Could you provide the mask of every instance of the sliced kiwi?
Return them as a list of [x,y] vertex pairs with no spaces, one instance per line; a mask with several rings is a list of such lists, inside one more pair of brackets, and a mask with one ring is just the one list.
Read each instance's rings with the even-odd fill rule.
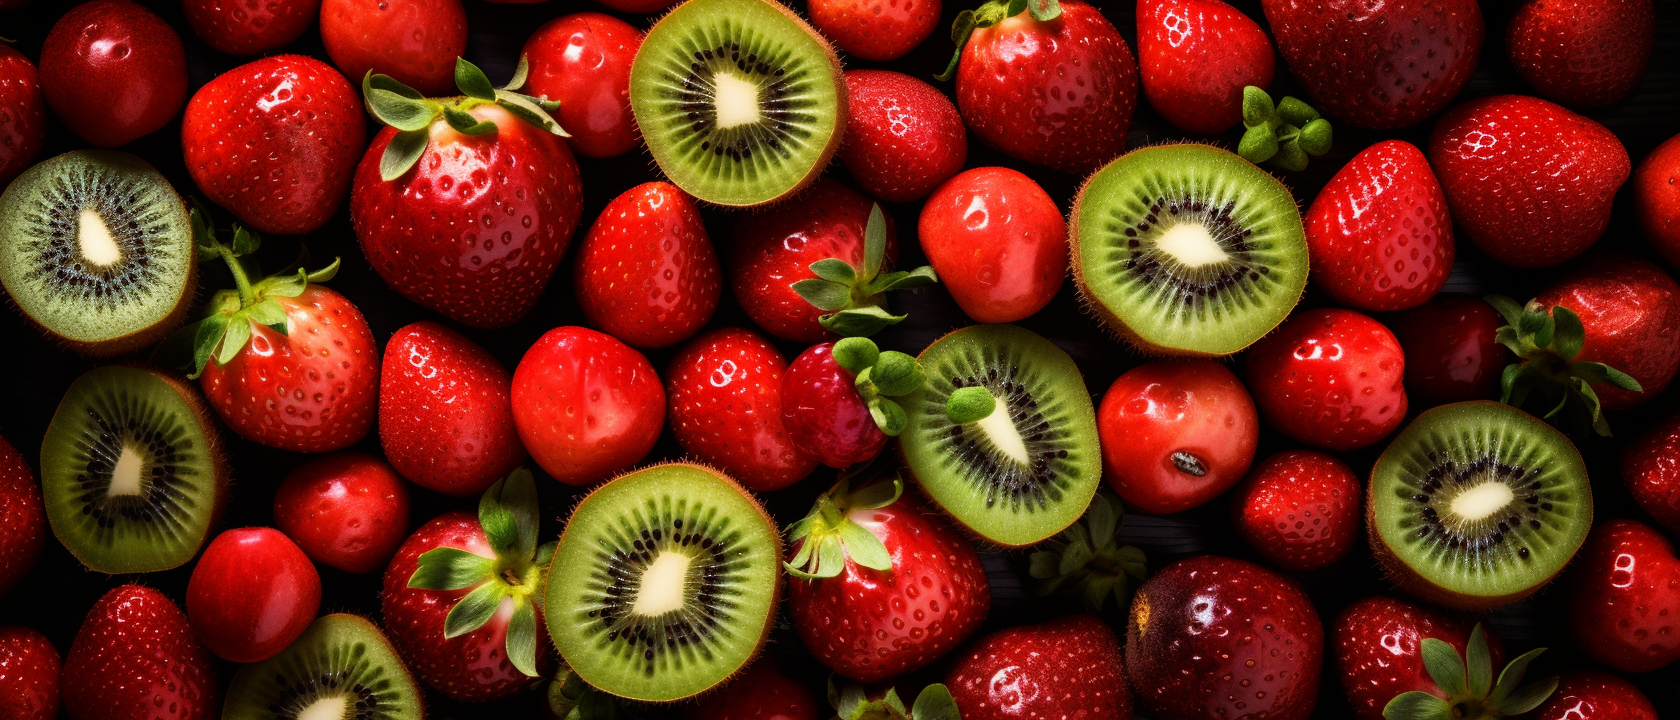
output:
[[20,175],[0,197],[0,280],[16,305],[31,322],[86,355],[115,355],[139,349],[162,337],[184,318],[194,290],[195,256],[191,224],[184,202],[164,177],[142,159],[126,153],[100,150],[77,150],[41,162]]
[[48,426],[42,445],[41,466],[44,505],[54,534],[87,568],[110,574],[145,573],[178,567],[192,558],[203,544],[225,498],[226,475],[218,435],[198,395],[190,385],[161,373],[134,367],[112,366],[95,369],[78,378],[70,387]]
[[1423,413],[1404,429],[1374,464],[1368,491],[1367,521],[1373,553],[1394,581],[1412,595],[1443,605],[1468,610],[1482,610],[1524,598],[1549,581],[1568,563],[1584,541],[1592,524],[1593,504],[1587,471],[1577,450],[1565,435],[1525,412],[1500,403],[1475,401],[1437,407]]
[[333,614],[317,618],[302,635],[276,657],[241,668],[228,688],[222,720],[421,720],[424,716],[421,692],[383,633],[369,620],[350,614]]
[[631,66],[630,99],[633,112],[652,157],[671,181],[698,199],[724,206],[754,206],[786,197],[815,180],[827,165],[842,139],[847,100],[846,87],[838,59],[830,44],[790,10],[772,0],[689,0],[652,26]]
[[1147,352],[1172,355],[1223,356],[1240,351],[1276,327],[1299,301],[1307,281],[1308,253],[1299,209],[1288,189],[1274,177],[1233,153],[1207,145],[1179,144],[1147,147],[1130,152],[1097,171],[1080,190],[1069,222],[1076,287],[1089,306],[1123,337]]
[[[1075,522],[1087,509],[1101,480],[1101,461],[1092,403],[1077,366],[1065,352],[1038,335],[1013,325],[979,325],[951,332],[928,347],[918,359],[927,379],[921,391],[900,399],[909,421],[900,438],[901,451],[917,483],[934,502],[974,533],[1000,545],[1018,547],[1043,541]],[[979,395],[969,388],[982,388],[991,396],[990,411],[978,420],[962,423],[953,418],[953,394]]]
[[574,511],[555,550],[543,612],[553,642],[574,672],[589,684],[608,693],[640,701],[667,702],[694,696],[727,680],[755,657],[767,636],[777,603],[781,556],[779,531],[758,503],[730,478],[700,465],[662,464],[613,479],[587,496]]

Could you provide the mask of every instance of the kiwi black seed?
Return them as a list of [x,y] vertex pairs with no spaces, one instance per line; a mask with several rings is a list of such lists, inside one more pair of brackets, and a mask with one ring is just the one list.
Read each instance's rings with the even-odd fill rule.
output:
[[195,249],[186,205],[165,178],[142,159],[126,153],[100,150],[76,150],[39,163],[16,178],[0,198],[0,282],[28,320],[79,352],[97,356],[121,354],[147,346],[177,326],[186,315],[195,287]]
[[699,465],[677,463],[654,466],[613,479],[587,496],[574,511],[554,553],[543,611],[552,640],[572,670],[587,683],[608,693],[640,701],[669,702],[694,696],[729,679],[756,656],[771,626],[780,585],[781,546],[778,531],[757,501],[726,476]]
[[1271,175],[1233,153],[1207,145],[1179,144],[1147,147],[1130,152],[1096,172],[1080,190],[1069,221],[1076,286],[1090,308],[1123,337],[1147,352],[1170,355],[1223,356],[1238,352],[1276,327],[1297,303],[1307,283],[1308,255],[1299,209],[1289,190]]
[[110,366],[89,371],[72,384],[50,422],[43,441],[41,457],[43,500],[54,535],[88,568],[110,574],[142,573],[176,568],[191,559],[202,545],[225,499],[226,475],[217,431],[195,389],[170,375],[134,367]]
[[224,720],[423,720],[422,693],[384,635],[373,623],[355,615],[333,614],[317,618],[301,636],[276,657],[240,668],[229,687],[222,716]]
[[1409,593],[1436,603],[1465,610],[1482,610],[1524,598],[1552,579],[1570,560],[1586,538],[1592,522],[1592,498],[1587,472],[1578,451],[1564,434],[1523,411],[1499,403],[1478,401],[1437,407],[1423,413],[1398,435],[1374,466],[1368,492],[1368,522],[1373,552],[1393,580]]
[[[901,450],[916,482],[936,504],[977,535],[1004,546],[1027,546],[1056,534],[1079,518],[1090,503],[1102,476],[1093,405],[1074,361],[1053,344],[1030,331],[1011,325],[979,325],[952,332],[929,346],[918,359],[928,379],[921,391],[902,399],[909,423],[900,437]],[[984,387],[996,401],[991,415],[980,421],[957,425],[946,411],[953,391],[967,387]]]
[[669,13],[648,31],[631,69],[630,102],[640,130],[656,162],[672,182],[699,199],[725,206],[754,206],[786,197],[815,180],[831,159],[843,134],[847,94],[839,61],[831,46],[796,14],[772,0],[690,0]]

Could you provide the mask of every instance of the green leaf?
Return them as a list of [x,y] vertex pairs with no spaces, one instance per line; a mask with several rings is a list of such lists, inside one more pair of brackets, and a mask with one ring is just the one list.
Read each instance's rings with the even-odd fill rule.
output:
[[271,278],[259,283],[263,295],[270,298],[279,297],[296,297],[304,291],[309,283],[308,277],[305,271],[300,269],[296,274]]
[[818,542],[818,546],[816,551],[817,563],[815,574],[819,577],[835,577],[845,568],[845,554],[841,540],[835,536],[824,536]]
[[[1543,307],[1535,310],[1536,305],[1531,302],[1531,306],[1525,306],[1516,323],[1519,333],[1523,335],[1533,337],[1537,335],[1550,320],[1549,314],[1545,312]],[[1535,341],[1536,346],[1545,347],[1546,343]]]
[[1297,142],[1279,143],[1277,154],[1270,159],[1272,165],[1286,171],[1297,172],[1305,169],[1308,164],[1308,157],[1304,151]]
[[417,567],[409,579],[406,587],[429,590],[448,591],[474,587],[492,579],[495,571],[495,560],[453,547],[439,547],[428,551],[420,556]]
[[1522,305],[1509,297],[1498,295],[1489,295],[1482,298],[1498,312],[1508,325],[1515,327],[1519,324],[1523,311]]
[[792,289],[807,302],[818,309],[831,312],[844,309],[852,304],[852,285],[838,283],[830,280],[818,278],[810,278],[797,281],[791,285]]
[[228,322],[216,355],[216,361],[218,365],[224,365],[233,360],[248,342],[252,332],[250,320],[240,315],[236,315]]
[[1102,494],[1096,495],[1086,513],[1086,517],[1090,527],[1090,532],[1093,548],[1100,549],[1111,547],[1115,542],[1115,535],[1119,525],[1119,513],[1111,502]]
[[[530,559],[536,550],[539,519],[539,499],[533,477],[529,470],[522,467],[515,470],[505,479],[494,484],[482,496],[479,509],[480,521],[492,546],[498,554],[507,553],[522,559]],[[490,523],[498,524],[497,536],[491,533]]]
[[834,361],[855,376],[875,365],[880,355],[878,347],[873,341],[863,337],[846,337],[836,342],[831,351]]
[[469,113],[452,106],[444,107],[443,115],[447,123],[458,132],[470,136],[479,136],[495,132],[497,128],[494,122],[487,120],[479,120]]
[[1270,96],[1265,90],[1257,86],[1250,85],[1243,88],[1242,107],[1242,116],[1245,127],[1253,128],[1259,126],[1270,126],[1276,115],[1276,109]]
[[428,128],[440,112],[440,106],[433,101],[408,97],[393,91],[377,88],[371,88],[366,96],[366,104],[371,114],[382,123],[401,131],[416,131]]
[[[538,546],[534,556],[534,563],[540,567],[546,569],[550,564],[558,542],[559,541],[555,540]],[[541,598],[541,592],[537,596]]]
[[479,586],[459,599],[446,616],[445,625],[445,638],[453,638],[477,630],[489,621],[495,614],[505,593],[501,584],[488,582]]
[[1506,698],[1518,688],[1528,667],[1547,648],[1537,648],[1521,655],[1509,662],[1501,672],[1492,694],[1489,697],[1489,703],[1496,707],[1502,707]]
[[397,133],[391,140],[381,157],[380,168],[381,178],[387,182],[397,180],[416,164],[425,152],[429,143],[429,131],[425,129],[416,129]]
[[1509,325],[1499,327],[1496,331],[1495,341],[1504,346],[1519,357],[1525,357],[1531,350],[1526,346],[1516,327]]
[[827,258],[811,264],[810,269],[816,276],[824,280],[850,287],[856,279],[856,271],[850,264],[837,258]]
[[1622,389],[1635,392],[1643,392],[1642,385],[1634,378],[1608,365],[1600,362],[1573,362],[1569,367],[1570,374],[1592,384],[1609,384]]
[[1068,545],[1062,552],[1058,565],[1058,573],[1064,575],[1070,574],[1083,567],[1090,561],[1092,554],[1090,546],[1082,542],[1076,542]]
[[1046,579],[1058,577],[1059,573],[1060,556],[1056,553],[1048,551],[1038,551],[1031,554],[1029,561],[1029,573],[1033,578]]
[[416,90],[411,88],[389,76],[381,74],[375,74],[370,70],[364,76],[363,86],[365,97],[370,90],[376,89],[390,92],[409,99],[425,99],[423,94]]
[[529,73],[529,62],[526,53],[521,53],[514,74],[507,84],[502,89],[510,91],[517,91],[527,82]]
[[922,387],[925,377],[915,358],[897,351],[886,351],[879,354],[876,362],[872,367],[871,379],[879,394],[889,397],[900,397],[914,392]]
[[1104,576],[1090,575],[1081,592],[1083,602],[1089,609],[1100,610],[1106,600],[1124,580],[1123,576],[1108,575]]
[[1555,326],[1551,348],[1557,355],[1566,361],[1573,360],[1580,352],[1585,340],[1585,330],[1579,316],[1571,310],[1562,306],[1556,306],[1551,314]]
[[497,99],[495,87],[484,73],[477,66],[461,57],[457,57],[454,74],[456,85],[466,96],[482,100],[493,101]]
[[1257,164],[1268,161],[1279,152],[1279,144],[1275,133],[1269,124],[1261,124],[1250,127],[1244,134],[1239,142],[1238,154],[1253,163]]
[[877,202],[872,206],[865,230],[864,265],[862,269],[862,275],[865,281],[873,280],[882,270],[887,244],[887,228],[885,216],[880,206]]
[[1477,698],[1487,697],[1493,685],[1493,672],[1492,661],[1483,627],[1479,622],[1474,628],[1466,646],[1465,665],[1467,672],[1469,693]]
[[1277,114],[1285,123],[1299,127],[1303,127],[1315,120],[1321,119],[1320,114],[1305,102],[1292,96],[1285,96],[1277,105],[1276,110]]
[[[912,720],[961,720],[960,712],[947,687],[942,684],[934,684],[926,687],[919,694],[911,710]],[[1048,0],[1053,6],[1057,0]]]
[[941,82],[947,82],[953,79],[958,69],[963,50],[970,36],[978,24],[978,15],[972,10],[965,9],[959,12],[953,23],[951,37],[956,47],[952,57],[946,69],[934,77]]
[[968,386],[955,389],[948,398],[946,405],[946,411],[951,423],[962,425],[978,421],[992,414],[997,405],[996,399],[987,388],[976,386]]
[[271,297],[269,297],[245,309],[245,313],[252,320],[269,327],[279,326],[284,327],[288,320],[286,313],[278,301]]
[[888,291],[910,289],[937,283],[939,279],[934,270],[929,266],[922,266],[909,271],[901,271],[890,273],[876,278],[869,289],[871,294]]
[[1551,346],[1556,327],[1555,322],[1551,314],[1542,311],[1539,315],[1542,319],[1537,330],[1533,334],[1532,342],[1536,347],[1547,348]]
[[1401,694],[1390,700],[1383,710],[1384,720],[1451,720],[1451,706],[1447,701],[1428,693],[1420,691],[1410,691]]
[[1522,687],[1512,692],[1500,706],[1500,710],[1508,716],[1519,715],[1529,712],[1537,708],[1556,692],[1558,684],[1558,678],[1549,678]]
[[547,132],[562,137],[571,137],[549,113],[543,105],[527,96],[504,90],[495,92],[497,104],[524,121]]
[[505,643],[507,658],[514,667],[527,676],[537,678],[538,672],[536,667],[537,633],[534,606],[527,602],[521,602],[516,604],[508,625]]
[[229,324],[229,315],[217,313],[206,317],[198,323],[194,346],[193,356],[194,378],[201,374],[219,346]]
[[861,686],[853,685],[848,685],[843,689],[837,691],[835,678],[831,676],[829,683],[830,704],[836,709],[839,718],[850,718],[855,716],[860,706],[864,704],[866,700],[865,690]]
[[886,507],[896,502],[902,496],[903,484],[895,475],[891,481],[880,482],[874,483],[850,495],[846,506],[851,509],[873,509]]
[[1439,688],[1449,696],[1463,695],[1466,691],[1465,668],[1462,659],[1449,643],[1435,638],[1425,638],[1422,643],[1422,657],[1426,670]]
[[[319,270],[307,273],[306,280],[311,283],[321,283],[329,281],[335,276],[341,265],[341,258],[335,257],[332,263],[325,267]],[[307,249],[303,247],[301,255],[307,257]]]
[[905,319],[906,315],[892,315],[879,306],[866,306],[859,308],[848,308],[819,318],[819,324],[826,329],[844,337],[865,337],[876,333]]
[[892,569],[891,555],[881,540],[861,525],[848,520],[841,522],[837,529],[846,556],[856,564],[880,571],[888,571]]
[[1329,121],[1319,117],[1309,122],[1302,127],[1297,140],[1303,150],[1311,156],[1322,156],[1328,152],[1332,144],[1333,132]]
[[234,229],[234,238],[232,249],[236,256],[244,256],[256,252],[261,243],[261,236],[241,225],[235,224]]
[[502,504],[499,499],[505,480],[497,480],[481,497],[478,509],[478,520],[492,549],[498,556],[511,555],[514,547],[518,544],[520,531],[519,522],[511,510]]
[[883,433],[890,437],[897,437],[904,429],[907,423],[907,417],[902,407],[892,400],[884,398],[878,398],[869,402],[869,408],[872,417]]
[[1524,364],[1512,364],[1507,366],[1502,370],[1501,385],[1502,391],[1500,403],[1515,405],[1511,401],[1515,387],[1524,371]]

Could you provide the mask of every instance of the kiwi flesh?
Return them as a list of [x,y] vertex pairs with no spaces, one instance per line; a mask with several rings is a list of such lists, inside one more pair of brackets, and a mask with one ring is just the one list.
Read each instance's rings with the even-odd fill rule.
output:
[[1291,192],[1273,176],[1237,155],[1206,144],[1175,144],[1140,148],[1116,159],[1092,175],[1078,193],[1069,222],[1075,285],[1088,306],[1122,337],[1151,354],[1215,357],[1237,353],[1279,325],[1299,300],[1307,283],[1308,253],[1300,212]]
[[356,615],[332,614],[318,618],[286,650],[267,660],[240,668],[229,687],[222,716],[223,720],[423,720],[422,694],[384,634],[372,623]]
[[[932,501],[977,535],[1002,546],[1017,547],[1035,544],[1067,528],[1085,512],[1101,480],[1102,467],[1093,405],[1078,368],[1066,353],[1040,336],[1013,325],[977,325],[952,332],[930,345],[917,359],[927,378],[922,389],[901,399],[908,423],[899,438],[902,454],[916,482]],[[996,402],[990,416],[959,426],[947,414],[947,403],[956,389],[979,386],[988,390]]]
[[87,568],[109,574],[145,573],[178,567],[192,558],[203,544],[225,500],[227,479],[218,433],[197,392],[187,383],[162,373],[136,367],[110,366],[89,371],[72,383],[49,424],[42,444],[41,469],[44,506],[54,534]]
[[1580,548],[1592,525],[1593,503],[1587,471],[1579,453],[1567,437],[1544,422],[1516,408],[1487,400],[1439,406],[1422,413],[1398,435],[1373,466],[1367,500],[1367,522],[1372,552],[1392,580],[1410,594],[1441,605],[1466,610],[1484,610],[1527,597],[1556,576]]
[[697,198],[718,205],[744,207],[764,204],[789,196],[816,179],[827,166],[843,137],[848,95],[839,60],[831,45],[794,12],[772,0],[687,0],[651,27],[632,64],[629,96],[633,114],[655,162],[673,183]]
[[185,203],[164,177],[142,159],[126,153],[101,150],[77,150],[40,162],[16,178],[0,197],[0,282],[24,316],[33,324],[83,354],[97,356],[124,354],[147,346],[175,328],[187,314],[195,287],[196,257],[191,225]]
[[771,627],[780,586],[781,547],[778,529],[756,500],[731,479],[702,465],[675,463],[654,466],[612,479],[582,500],[571,516],[554,553],[543,611],[551,638],[571,670],[590,685],[614,695],[645,702],[672,702],[697,695],[730,679],[757,655]]

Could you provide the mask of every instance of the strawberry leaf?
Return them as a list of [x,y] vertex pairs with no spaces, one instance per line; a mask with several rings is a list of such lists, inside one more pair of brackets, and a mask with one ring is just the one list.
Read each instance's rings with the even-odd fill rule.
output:
[[861,274],[865,282],[873,280],[881,271],[885,256],[887,241],[887,232],[884,214],[879,204],[875,202],[872,206],[865,228],[864,263]]
[[1309,122],[1301,128],[1297,141],[1301,148],[1311,156],[1321,156],[1327,153],[1331,147],[1333,136],[1331,124],[1322,117]]
[[848,307],[852,302],[851,286],[830,280],[818,278],[798,280],[790,286],[800,297],[813,306],[824,311],[838,311]]
[[1521,655],[1509,662],[1500,674],[1492,694],[1489,698],[1490,703],[1497,707],[1503,706],[1506,699],[1517,690],[1529,665],[1536,658],[1547,649],[1537,648]]
[[516,604],[508,625],[505,641],[506,656],[510,663],[523,674],[530,677],[537,677],[536,658],[538,640],[534,606],[527,602],[521,602]]
[[968,386],[955,389],[948,398],[946,405],[947,415],[951,422],[957,425],[963,425],[981,420],[992,414],[997,405],[996,399],[987,388],[976,386]]
[[271,297],[263,300],[245,310],[248,317],[252,320],[277,331],[283,334],[288,334],[286,329],[288,319],[285,311],[277,300]]
[[1427,638],[1422,642],[1421,655],[1425,668],[1431,678],[1442,691],[1451,696],[1463,695],[1466,691],[1465,668],[1463,661],[1452,647],[1444,641],[1434,638]]
[[1490,295],[1483,298],[1501,315],[1507,324],[1513,326],[1517,325],[1522,314],[1522,306],[1514,300],[1508,297],[1496,295]]
[[518,468],[504,480],[497,481],[482,495],[479,507],[479,521],[492,547],[499,556],[504,554],[522,558],[531,558],[536,551],[538,528],[538,497],[533,478],[528,469]]
[[447,123],[456,131],[469,136],[479,136],[495,132],[497,128],[494,122],[487,120],[479,120],[467,112],[452,106],[444,108],[443,115]]
[[1239,141],[1238,154],[1253,163],[1258,164],[1269,160],[1276,155],[1279,149],[1278,139],[1272,127],[1267,124],[1261,124],[1249,128]]
[[1511,323],[1498,329],[1495,339],[1517,355],[1521,362],[1506,367],[1502,375],[1502,402],[1539,414],[1539,410],[1529,405],[1529,400],[1544,404],[1544,418],[1563,429],[1574,432],[1590,431],[1608,437],[1610,430],[1593,385],[1608,385],[1630,391],[1642,391],[1642,386],[1631,376],[1602,363],[1575,360],[1585,345],[1585,327],[1577,314],[1562,305],[1548,308],[1536,300],[1518,309],[1515,301],[1499,296],[1490,296],[1486,299]]
[[[919,694],[911,710],[912,720],[961,720],[961,715],[956,704],[947,687],[942,684],[934,684],[926,687]],[[1051,4],[1055,4],[1056,0],[1049,0]]]
[[[562,137],[571,137],[550,114],[549,104],[518,93],[503,90],[495,91],[496,103],[522,120],[547,132]],[[552,106],[557,109],[558,104]]]
[[524,86],[528,79],[529,73],[529,64],[528,57],[525,53],[521,53],[519,60],[516,66],[515,73],[506,85],[504,85],[501,89],[509,91],[517,91]]
[[438,547],[423,553],[418,560],[417,567],[407,582],[407,587],[419,589],[445,591],[459,590],[478,586],[493,578],[495,560],[453,547]]
[[874,365],[879,358],[880,352],[877,345],[866,337],[845,337],[836,342],[831,351],[834,361],[855,376]]
[[457,57],[454,72],[454,76],[457,87],[468,97],[488,101],[496,100],[496,89],[480,68],[461,57]]
[[851,494],[845,506],[852,509],[876,509],[886,507],[894,503],[902,496],[903,488],[902,481],[895,475],[891,481],[873,483]]
[[1465,662],[1468,680],[1468,692],[1477,697],[1486,697],[1490,693],[1493,682],[1492,660],[1482,625],[1478,623],[1474,628],[1466,646]]
[[857,523],[848,520],[839,524],[837,529],[846,557],[858,565],[880,571],[888,571],[892,569],[891,556],[886,547],[879,538]]
[[833,333],[847,337],[865,337],[876,333],[905,319],[907,315],[893,315],[878,306],[868,306],[859,308],[850,308],[819,318],[819,325]]
[[880,353],[869,374],[869,382],[874,388],[865,395],[866,399],[873,395],[887,397],[898,397],[910,394],[921,388],[925,379],[924,375],[915,358],[897,351],[887,351]]
[[446,639],[453,638],[475,631],[485,625],[495,614],[505,593],[503,585],[492,582],[486,582],[459,599],[446,616],[444,626],[444,635]]
[[1554,329],[1551,345],[1554,352],[1565,361],[1570,361],[1579,355],[1585,341],[1585,329],[1578,315],[1565,306],[1557,306],[1552,313]]
[[810,269],[818,278],[849,287],[857,280],[856,270],[848,263],[837,258],[827,258],[811,264]]
[[892,400],[884,398],[878,398],[869,402],[868,407],[872,417],[883,433],[890,437],[896,437],[902,433],[907,423],[906,413],[900,405]]
[[249,341],[251,334],[251,325],[248,318],[235,314],[228,322],[215,358],[217,365],[225,365],[233,360]]
[[413,131],[427,128],[440,112],[439,105],[385,75],[376,75],[370,71],[364,77],[363,92],[367,109],[379,122],[402,131]]
[[257,251],[261,242],[260,236],[241,225],[236,225],[234,229],[234,238],[232,246],[233,253],[237,256],[247,256]]
[[1519,715],[1529,712],[1537,708],[1556,691],[1558,684],[1558,678],[1549,678],[1517,689],[1510,694],[1500,706],[1500,710],[1508,716]]
[[1410,691],[1394,697],[1385,707],[1383,713],[1384,720],[1453,720],[1451,713],[1451,706],[1447,701],[1428,693],[1420,691]]
[[401,177],[419,161],[429,144],[429,131],[424,128],[401,131],[393,136],[381,157],[380,168],[381,178],[386,181],[393,181]]
[[206,317],[198,323],[194,344],[193,363],[194,372],[191,377],[195,379],[199,376],[212,358],[226,332],[230,316],[218,313]]

